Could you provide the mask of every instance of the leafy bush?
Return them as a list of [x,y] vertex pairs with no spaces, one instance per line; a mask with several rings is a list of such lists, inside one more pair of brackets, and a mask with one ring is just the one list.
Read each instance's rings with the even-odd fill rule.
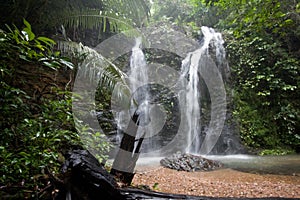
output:
[[[39,107],[40,113],[33,116],[29,109],[25,111],[25,115],[23,119],[19,119],[18,123],[1,123],[1,127],[5,127],[1,133],[3,139],[1,142],[1,154],[3,157],[1,160],[1,171],[3,175],[0,179],[2,183],[10,183],[17,182],[21,180],[27,183],[33,184],[34,176],[46,174],[45,173],[47,169],[49,173],[55,173],[58,171],[60,164],[57,160],[59,156],[60,151],[70,146],[79,142],[78,134],[72,129],[72,115],[69,111],[70,107],[70,103],[64,99],[59,100],[44,100]],[[15,116],[10,110],[8,110],[2,114],[9,120]]]
[[[300,124],[299,112],[299,70],[300,62],[299,51],[300,37],[298,29],[300,21],[294,18],[300,14],[295,10],[296,2],[290,4],[285,1],[275,0],[258,1],[253,0],[242,3],[236,1],[222,0],[218,0],[211,4],[218,8],[219,12],[225,14],[224,20],[220,20],[219,27],[226,28],[226,38],[228,54],[232,69],[232,82],[234,86],[236,102],[235,117],[239,120],[240,124],[242,138],[246,144],[252,147],[259,148],[275,149],[288,147],[299,151],[300,145],[300,138],[298,132]],[[290,15],[292,9],[295,15]]]
[[[66,91],[62,91],[56,86],[51,87],[52,95],[45,97],[41,95],[37,98],[37,94],[24,86],[28,85],[28,79],[19,72],[30,66],[31,74],[28,76],[37,76],[35,69],[48,70],[49,68],[55,70],[62,66],[73,68],[72,64],[59,56],[59,53],[53,51],[54,40],[44,37],[36,37],[32,31],[29,23],[24,19],[25,28],[21,31],[17,28],[12,29],[9,27],[10,32],[0,32],[0,53],[1,58],[0,65],[0,95],[1,107],[0,124],[1,130],[0,134],[1,138],[0,143],[0,175],[1,173],[0,182],[1,190],[16,188],[12,193],[19,193],[20,198],[38,197],[44,194],[43,188],[56,189],[48,186],[49,176],[56,176],[59,171],[63,151],[69,149],[73,146],[83,145],[80,136],[75,128],[72,112],[72,101],[70,92]],[[105,152],[107,146],[101,143],[96,145],[92,143],[93,147],[101,153]],[[99,133],[94,133],[90,138],[95,139],[103,135]],[[92,142],[88,141],[84,145],[90,146]],[[30,85],[39,84],[39,82],[31,83]],[[100,159],[105,157],[99,154]]]
[[296,153],[292,150],[288,149],[266,149],[262,151],[259,154],[263,156],[264,155],[283,155],[292,154]]
[[239,122],[240,128],[240,133],[242,141],[249,147],[256,149],[264,148],[273,147],[280,144],[280,140],[278,137],[276,128],[272,122],[272,114],[267,112],[263,110],[258,106],[254,103],[248,103],[251,102],[256,102],[255,95],[249,95],[248,97],[244,97],[239,94],[235,94],[234,99],[235,104],[235,108],[233,112],[235,119]]
[[84,148],[89,150],[98,160],[100,162],[106,161],[108,158],[107,152],[108,154],[110,147],[111,149],[111,144],[108,142],[107,141],[106,137],[103,133],[94,131],[94,130],[86,125],[81,124],[78,129],[78,131],[80,134],[80,138],[81,144]]

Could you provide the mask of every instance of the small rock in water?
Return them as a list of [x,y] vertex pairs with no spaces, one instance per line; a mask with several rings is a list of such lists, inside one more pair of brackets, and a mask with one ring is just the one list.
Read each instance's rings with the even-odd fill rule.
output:
[[221,162],[207,159],[201,156],[185,153],[177,152],[179,153],[174,154],[170,157],[165,158],[160,161],[161,165],[168,168],[173,169],[180,171],[189,171],[187,172],[196,171],[208,171],[216,169],[222,167],[223,165]]

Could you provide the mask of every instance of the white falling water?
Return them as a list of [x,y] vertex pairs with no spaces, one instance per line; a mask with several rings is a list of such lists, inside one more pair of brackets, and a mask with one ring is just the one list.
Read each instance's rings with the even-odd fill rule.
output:
[[149,117],[149,92],[147,88],[146,87],[148,83],[148,75],[147,64],[145,58],[145,56],[141,48],[141,46],[142,40],[140,36],[139,38],[136,38],[136,43],[134,47],[132,49],[132,54],[130,60],[130,72],[129,77],[130,85],[130,89],[133,95],[131,105],[131,114],[135,113],[136,111],[139,116],[139,121],[140,125],[138,130],[137,137],[142,135],[145,130],[143,130],[145,125],[149,122],[150,118]]
[[[185,91],[180,91],[179,98],[184,108],[182,113],[184,126],[181,130],[183,140],[178,141],[178,147],[183,150],[181,145],[184,145],[185,151],[191,153],[206,153],[210,152],[215,144],[214,140],[220,136],[216,133],[220,133],[223,126],[224,118],[224,108],[220,105],[224,105],[226,101],[224,88],[219,86],[223,84],[222,78],[210,78],[211,73],[218,74],[214,70],[219,71],[223,64],[225,59],[225,50],[223,46],[224,42],[220,33],[215,32],[213,28],[203,27],[201,29],[204,36],[202,44],[200,48],[188,54],[182,62],[181,75],[179,84],[184,83]],[[155,122],[156,119],[163,121],[161,115],[151,102],[151,96],[147,88],[149,81],[148,74],[150,70],[147,65],[144,54],[141,48],[141,38],[137,38],[136,43],[132,49],[130,61],[130,70],[128,75],[130,90],[132,95],[131,100],[131,106],[129,111],[124,110],[116,114],[119,130],[126,130],[128,123],[128,116],[132,116],[136,111],[139,116],[139,124],[136,137],[137,139],[141,137],[146,133],[145,138],[151,137],[160,130]],[[199,80],[201,72],[208,75],[203,78],[209,90],[211,100],[211,104],[222,108],[212,109],[211,116],[214,119],[210,121],[209,127],[213,127],[207,132],[204,141],[201,141],[201,117],[200,86]],[[144,141],[143,146],[146,150],[150,150],[158,146],[150,139],[148,142]],[[213,47],[215,55],[210,56],[209,47]],[[217,68],[212,70],[207,70],[207,68]],[[187,84],[181,81],[187,79]],[[120,143],[121,136],[118,138]]]
[[130,68],[128,76],[129,83],[129,87],[131,92],[131,97],[130,110],[124,110],[115,114],[118,126],[118,133],[116,137],[116,142],[120,143],[122,135],[120,134],[121,130],[126,130],[131,115],[132,117],[135,113],[139,115],[139,124],[137,132],[135,137],[138,138],[143,137],[145,132],[147,135],[151,134],[151,125],[148,125],[150,121],[150,111],[149,96],[149,92],[147,88],[148,80],[148,74],[147,65],[144,54],[141,48],[142,42],[142,38],[136,38],[136,42],[134,47],[132,49],[132,53],[130,59]]
[[185,93],[185,114],[187,126],[187,142],[188,144],[185,150],[189,153],[199,153],[201,146],[203,141],[200,141],[201,129],[200,117],[201,117],[200,87],[199,83],[200,75],[200,71],[199,67],[202,61],[204,56],[209,56],[209,48],[211,43],[216,49],[216,60],[217,64],[223,62],[225,58],[225,50],[223,46],[224,42],[220,33],[216,33],[213,29],[205,26],[200,28],[204,36],[202,46],[198,49],[193,52],[189,53],[183,61],[182,60],[181,78],[188,77],[188,82]]
[[136,43],[134,47],[132,48],[132,52],[130,60],[130,72],[129,76],[130,84],[130,88],[132,92],[135,92],[138,87],[144,84],[147,84],[148,80],[147,68],[146,67],[147,65],[144,54],[140,46],[141,46],[141,37],[140,37],[136,39]]

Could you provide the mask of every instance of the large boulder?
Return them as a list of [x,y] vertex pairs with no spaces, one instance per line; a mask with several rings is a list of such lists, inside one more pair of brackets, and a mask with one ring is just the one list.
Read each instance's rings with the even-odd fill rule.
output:
[[186,153],[182,153],[178,152],[178,153],[172,155],[172,156],[162,159],[160,162],[161,165],[168,168],[173,169],[180,171],[189,171],[187,172],[196,171],[208,171],[216,169],[222,167],[223,165],[221,162],[208,159],[198,155],[195,155]]

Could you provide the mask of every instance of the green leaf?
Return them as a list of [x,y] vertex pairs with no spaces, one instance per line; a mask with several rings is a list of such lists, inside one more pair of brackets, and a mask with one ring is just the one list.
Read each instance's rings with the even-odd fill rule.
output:
[[25,55],[21,55],[20,53],[19,57],[20,59],[30,62],[30,61]]
[[22,33],[26,38],[27,41],[32,41],[35,37],[35,35],[32,31],[31,26],[28,21],[27,22],[24,18],[23,21],[26,27],[23,29]]
[[293,20],[292,19],[288,19],[284,21],[284,24],[287,25],[293,24]]
[[34,41],[35,35],[32,31],[27,28],[24,28],[22,32],[23,34],[24,35],[25,35],[24,32],[28,33],[27,34],[27,41],[32,41],[33,39]]
[[60,59],[59,62],[64,65],[71,69],[75,68],[74,67],[73,63],[67,61],[63,59]]
[[49,67],[54,70],[57,70],[57,66],[52,62],[44,61],[42,62],[45,66]]
[[296,12],[299,13],[300,13],[300,4],[299,2],[296,6]]
[[59,51],[55,51],[54,54],[55,58],[56,57],[60,56],[60,52]]
[[18,154],[24,157],[29,157],[31,156],[27,153],[25,152],[21,152]]
[[43,51],[45,50],[44,46],[40,44],[37,44],[36,47]]
[[40,36],[41,37],[39,37],[36,39],[50,46],[53,45],[57,44],[56,43],[55,41],[49,38]]
[[27,20],[23,19],[23,22],[28,29],[31,30],[31,25],[30,24]]

